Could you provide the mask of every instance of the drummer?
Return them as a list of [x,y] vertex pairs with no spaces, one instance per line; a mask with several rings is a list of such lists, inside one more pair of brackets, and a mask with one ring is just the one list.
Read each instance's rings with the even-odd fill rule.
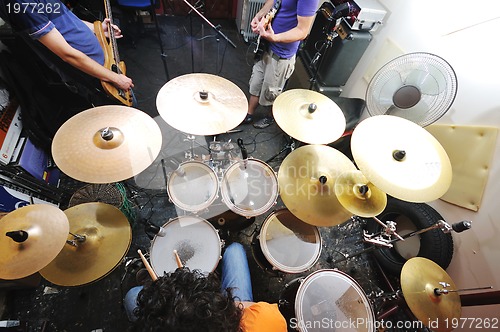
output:
[[254,302],[249,267],[244,247],[238,243],[232,243],[225,250],[222,260],[222,281],[214,272],[206,275],[197,270],[191,271],[186,267],[178,269],[159,278],[154,282],[149,280],[142,286],[134,287],[126,293],[124,304],[129,320],[135,322],[134,327],[136,331],[157,331],[161,330],[172,331],[243,331],[247,332],[260,331],[287,332],[287,326],[286,320],[281,314],[277,305],[264,302]]

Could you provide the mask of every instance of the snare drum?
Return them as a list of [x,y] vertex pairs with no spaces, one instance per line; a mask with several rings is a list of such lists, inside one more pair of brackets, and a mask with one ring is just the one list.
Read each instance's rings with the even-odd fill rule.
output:
[[182,216],[171,220],[164,225],[161,233],[166,234],[163,236],[155,236],[151,244],[150,256],[151,266],[158,276],[175,271],[177,267],[174,250],[176,250],[183,264],[192,270],[198,269],[205,273],[212,272],[215,270],[221,257],[221,241],[217,231],[209,222],[196,216]]
[[278,183],[276,174],[270,166],[259,160],[250,158],[244,161],[237,162],[228,167],[223,176],[221,188],[221,193],[223,201],[233,212],[246,217],[252,217],[257,216],[266,212],[275,204],[278,196]]
[[374,312],[364,291],[354,279],[341,271],[325,269],[315,271],[304,279],[300,278],[295,279],[286,285],[284,290],[281,294],[279,302],[279,309],[288,322],[290,328],[303,332],[320,331],[375,331],[375,317]]
[[167,190],[171,202],[176,206],[186,211],[197,212],[207,208],[212,204],[218,195],[219,187],[219,183],[217,175],[214,170],[204,163],[196,161],[188,161],[180,164],[177,170],[173,171],[168,177]]
[[303,222],[292,214],[288,209],[280,209],[270,214],[263,223],[258,237],[258,241],[252,241],[252,249],[253,255],[259,265],[269,272],[273,270],[278,270],[287,273],[300,273],[305,271],[312,267],[318,260],[320,256],[322,244],[320,233],[317,227]]

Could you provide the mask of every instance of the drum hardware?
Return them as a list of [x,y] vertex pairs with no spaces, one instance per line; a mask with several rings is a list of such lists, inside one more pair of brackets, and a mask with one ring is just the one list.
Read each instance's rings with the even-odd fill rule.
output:
[[[396,226],[395,221],[389,221],[384,224],[381,220],[374,219],[379,223],[385,227],[385,231],[375,234],[369,234],[365,231],[363,231],[363,240],[373,245],[352,254],[346,254],[340,253],[345,257],[331,262],[333,266],[336,264],[368,252],[375,250],[379,247],[387,247],[392,248],[393,244],[398,241],[403,241],[408,238],[415,236],[434,229],[440,228],[444,233],[448,233],[452,231],[459,233],[469,229],[473,226],[471,221],[463,221],[450,225],[446,221],[442,220],[437,221],[435,224],[424,229],[417,230],[400,236],[394,231]],[[359,217],[355,216],[351,216],[352,221],[358,221]],[[396,238],[390,236],[395,234]]]
[[48,264],[57,256],[64,246],[70,229],[67,216],[58,208],[54,206],[46,204],[32,204],[20,208],[9,213],[2,217],[0,224],[0,253],[0,278],[10,280],[23,278],[37,272]]
[[296,143],[294,139],[290,136],[288,136],[288,139],[287,139],[285,144],[278,153],[277,153],[271,157],[267,160],[266,159],[266,163],[269,163],[279,156],[283,153],[287,151],[289,152],[287,154],[295,150],[296,146]]
[[378,115],[363,120],[354,129],[351,140],[351,148],[354,160],[361,171],[373,185],[391,196],[410,202],[427,202],[440,198],[448,189],[451,183],[452,173],[451,164],[445,150],[435,138],[423,128],[413,122],[400,117],[388,115]]
[[214,75],[201,73],[194,73],[176,77],[165,84],[158,93],[156,103],[159,114],[169,125],[182,132],[194,135],[210,136],[224,133],[238,126],[245,118],[248,108],[248,104],[246,96],[240,88],[229,80]]
[[292,137],[302,142],[310,144],[326,144],[334,142],[341,137],[345,130],[346,126],[346,122],[344,114],[340,108],[333,100],[318,92],[304,89],[293,89],[284,92],[278,96],[273,104],[273,116],[280,127],[283,131]]
[[152,118],[142,111],[129,107],[117,105],[95,107],[76,114],[62,125],[55,134],[52,144],[52,152],[55,164],[67,175],[82,182],[99,184],[118,182],[132,177],[140,173],[153,163],[160,151],[162,142],[162,136],[159,126]]
[[341,152],[329,146],[314,144],[299,147],[290,153],[283,161],[278,171],[278,180],[281,198],[285,206],[298,218],[306,223],[317,226],[333,226],[338,225],[348,220],[353,215],[341,205],[335,193],[335,184],[338,177],[345,172],[357,170],[355,165]]
[[64,211],[69,223],[69,234],[73,237],[54,259],[39,272],[43,277],[54,284],[62,286],[80,286],[100,279],[112,272],[123,259],[130,246],[132,235],[131,227],[126,216],[117,208],[109,204],[95,202],[77,205]]

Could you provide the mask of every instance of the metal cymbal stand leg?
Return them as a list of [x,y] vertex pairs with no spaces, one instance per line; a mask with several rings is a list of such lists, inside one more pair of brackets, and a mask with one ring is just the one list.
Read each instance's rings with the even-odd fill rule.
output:
[[288,136],[289,140],[288,141],[282,149],[276,154],[264,162],[268,163],[275,159],[276,158],[284,152],[288,150],[289,150],[289,153],[295,150],[296,145],[294,139],[290,136]]

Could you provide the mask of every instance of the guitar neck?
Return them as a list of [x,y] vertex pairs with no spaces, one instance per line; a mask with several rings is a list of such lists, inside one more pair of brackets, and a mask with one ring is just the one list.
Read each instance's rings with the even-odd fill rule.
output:
[[113,57],[115,61],[116,64],[120,63],[120,59],[118,51],[118,49],[116,41],[115,32],[112,26],[113,19],[112,15],[112,11],[111,7],[110,0],[104,0],[104,6],[106,16],[110,21],[108,24],[108,32],[110,44],[112,49]]

